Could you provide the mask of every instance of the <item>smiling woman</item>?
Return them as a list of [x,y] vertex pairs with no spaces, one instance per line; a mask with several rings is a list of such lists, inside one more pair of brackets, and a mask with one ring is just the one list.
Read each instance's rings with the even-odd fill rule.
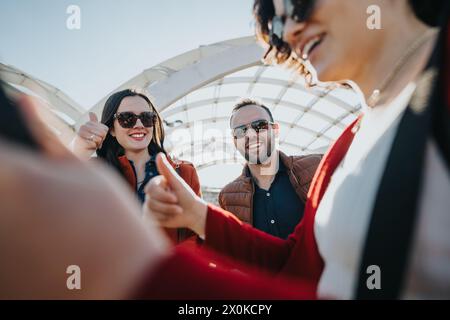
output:
[[[93,152],[96,151],[98,158],[102,159],[115,168],[129,183],[141,201],[145,201],[144,188],[151,179],[159,174],[155,164],[155,157],[160,152],[167,154],[164,148],[164,131],[161,117],[145,93],[137,90],[126,89],[115,93],[109,97],[105,104],[100,123],[94,114],[90,115],[91,119],[81,127],[73,143],[73,150],[81,158],[89,159]],[[194,165],[185,161],[171,161],[172,165],[197,195],[201,194],[199,181]],[[168,235],[175,243],[183,241],[193,234],[185,230],[167,230]]]

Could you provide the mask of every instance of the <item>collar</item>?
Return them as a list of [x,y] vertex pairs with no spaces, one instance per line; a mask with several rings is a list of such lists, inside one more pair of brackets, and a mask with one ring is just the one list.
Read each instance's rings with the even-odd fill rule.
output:
[[[148,173],[151,169],[152,167],[156,165],[156,155],[151,155],[150,159],[146,162],[145,167],[145,172]],[[133,161],[128,159],[128,160],[134,169],[135,169],[135,166]]]

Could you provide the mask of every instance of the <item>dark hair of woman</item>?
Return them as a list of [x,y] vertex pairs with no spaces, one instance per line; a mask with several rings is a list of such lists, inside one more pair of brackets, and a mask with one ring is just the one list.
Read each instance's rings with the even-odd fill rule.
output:
[[[132,89],[127,89],[117,92],[110,96],[106,102],[102,113],[101,122],[110,128],[112,128],[114,123],[115,118],[114,117],[123,99],[129,97],[137,96],[141,97],[147,102],[149,106],[156,115],[153,130],[153,137],[151,142],[148,147],[149,154],[155,154],[161,152],[167,154],[164,148],[164,130],[162,120],[158,112],[151,102],[149,98],[145,93]],[[118,157],[124,155],[124,150],[115,137],[108,133],[101,147],[97,151],[97,156],[104,159],[122,174],[123,174],[119,163]]]

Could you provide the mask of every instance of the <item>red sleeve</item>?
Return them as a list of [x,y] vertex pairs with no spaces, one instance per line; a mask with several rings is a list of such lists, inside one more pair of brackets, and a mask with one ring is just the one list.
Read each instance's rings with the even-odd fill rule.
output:
[[290,236],[286,241],[258,230],[242,222],[231,213],[213,205],[209,204],[206,223],[205,245],[210,248],[248,265],[257,267],[264,271],[272,273],[278,273],[283,267],[287,261],[296,242],[295,236]]
[[151,274],[146,275],[139,285],[139,289],[130,298],[139,299],[191,300],[244,299],[272,300],[279,299],[316,299],[316,287],[313,283],[295,281],[286,279],[282,280],[268,277],[254,271],[247,273],[237,272],[210,265],[207,259],[184,248],[176,248],[175,253],[161,263],[156,270],[152,269]]

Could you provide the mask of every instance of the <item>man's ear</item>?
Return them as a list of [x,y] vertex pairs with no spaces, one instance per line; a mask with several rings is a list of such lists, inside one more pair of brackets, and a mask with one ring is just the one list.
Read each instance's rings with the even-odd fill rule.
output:
[[233,136],[232,138],[234,146],[235,146],[236,149],[237,147],[237,138],[236,138]]
[[280,132],[279,128],[279,124],[278,123],[274,123],[272,126],[272,127],[274,131],[276,139],[277,138],[279,137],[279,130]]

